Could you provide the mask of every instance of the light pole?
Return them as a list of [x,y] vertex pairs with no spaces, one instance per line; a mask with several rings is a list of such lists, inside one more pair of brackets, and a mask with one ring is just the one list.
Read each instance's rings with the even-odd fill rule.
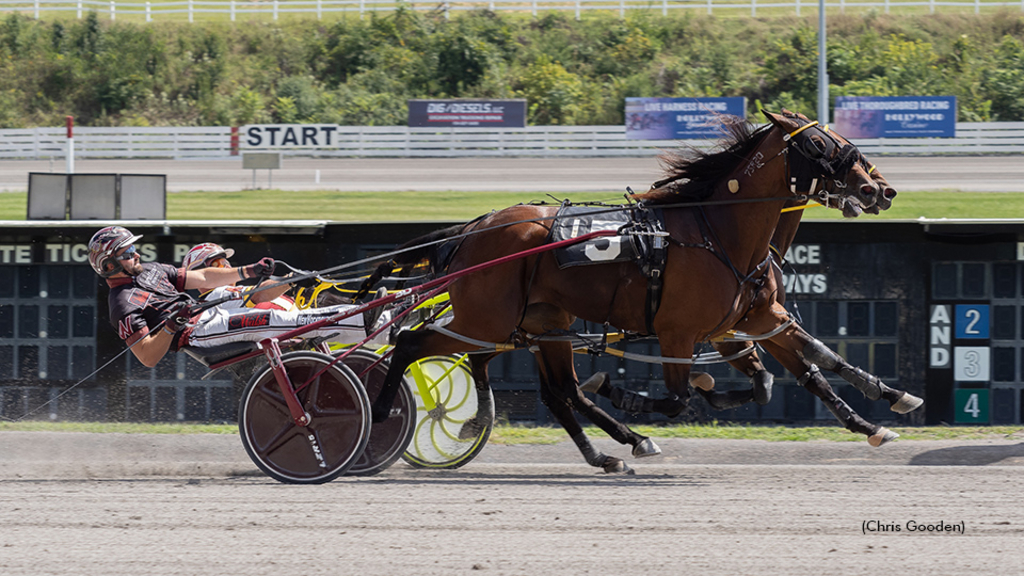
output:
[[829,104],[829,89],[826,58],[826,8],[825,0],[819,0],[819,39],[818,84],[818,121],[824,124],[828,122]]

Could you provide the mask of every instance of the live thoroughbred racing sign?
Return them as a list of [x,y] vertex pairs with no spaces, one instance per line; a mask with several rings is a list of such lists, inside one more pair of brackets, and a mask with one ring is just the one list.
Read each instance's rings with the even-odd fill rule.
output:
[[848,138],[955,137],[957,109],[955,96],[910,96],[888,97],[862,96],[841,96],[836,98],[834,118],[835,129]]

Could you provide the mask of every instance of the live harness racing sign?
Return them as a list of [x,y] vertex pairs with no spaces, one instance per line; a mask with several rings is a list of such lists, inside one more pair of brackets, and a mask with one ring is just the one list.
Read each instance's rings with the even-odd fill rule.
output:
[[722,98],[626,98],[625,111],[626,138],[655,140],[674,139],[719,138],[723,136],[717,116],[725,114],[746,118],[746,99],[742,97],[724,97]]
[[846,137],[851,139],[862,138],[955,137],[957,109],[955,96],[911,96],[889,97],[861,96],[842,96],[836,98],[834,120],[835,129]]

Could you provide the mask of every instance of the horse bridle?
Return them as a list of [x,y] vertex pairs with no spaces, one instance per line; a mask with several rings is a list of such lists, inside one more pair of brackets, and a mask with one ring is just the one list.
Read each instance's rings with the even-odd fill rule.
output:
[[[832,202],[841,209],[845,206],[846,196],[840,192],[847,187],[845,180],[855,165],[859,163],[867,167],[867,161],[857,148],[849,143],[843,144],[832,134],[827,125],[821,126],[818,121],[808,121],[794,131],[783,135],[783,140],[786,144],[784,151],[794,150],[803,161],[795,163],[791,161],[793,155],[787,154],[787,180],[793,193],[814,194],[818,178],[822,177],[821,189],[817,194],[820,202],[827,205]],[[867,169],[869,174],[875,169],[874,165]],[[820,137],[814,140],[815,135]]]

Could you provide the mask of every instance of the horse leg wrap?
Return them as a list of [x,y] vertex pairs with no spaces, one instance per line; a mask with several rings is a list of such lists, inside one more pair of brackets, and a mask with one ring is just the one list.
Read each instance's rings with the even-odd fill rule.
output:
[[798,378],[797,382],[820,398],[826,405],[829,410],[846,429],[852,432],[863,434],[870,437],[878,432],[883,427],[866,421],[850,408],[848,404],[834,393],[817,366],[813,365],[802,377]]
[[592,444],[585,434],[581,433],[571,437],[584,457],[587,463],[595,467],[603,467],[608,457],[608,456],[594,448]]
[[814,339],[805,346],[803,350],[803,356],[809,362],[828,370],[833,370],[840,365],[841,359],[839,356],[818,340]]
[[654,411],[652,399],[633,391],[620,387],[614,386],[610,395],[610,400],[615,407],[631,414],[642,413],[649,413]]
[[602,468],[604,472],[611,474],[635,474],[635,471],[625,464],[623,460],[615,457],[609,456],[595,449],[585,434],[581,433],[571,438],[583,455],[587,463],[592,466]]
[[841,377],[863,393],[865,397],[871,400],[876,400],[881,399],[883,392],[889,388],[875,376],[859,368],[843,363],[838,372]]
[[774,378],[772,373],[766,370],[758,370],[751,378],[753,400],[759,405],[765,405],[769,403],[771,399]]
[[718,410],[726,410],[736,408],[754,400],[753,392],[750,390],[733,390],[722,392],[705,391],[698,389],[698,393],[704,398],[713,409]]

